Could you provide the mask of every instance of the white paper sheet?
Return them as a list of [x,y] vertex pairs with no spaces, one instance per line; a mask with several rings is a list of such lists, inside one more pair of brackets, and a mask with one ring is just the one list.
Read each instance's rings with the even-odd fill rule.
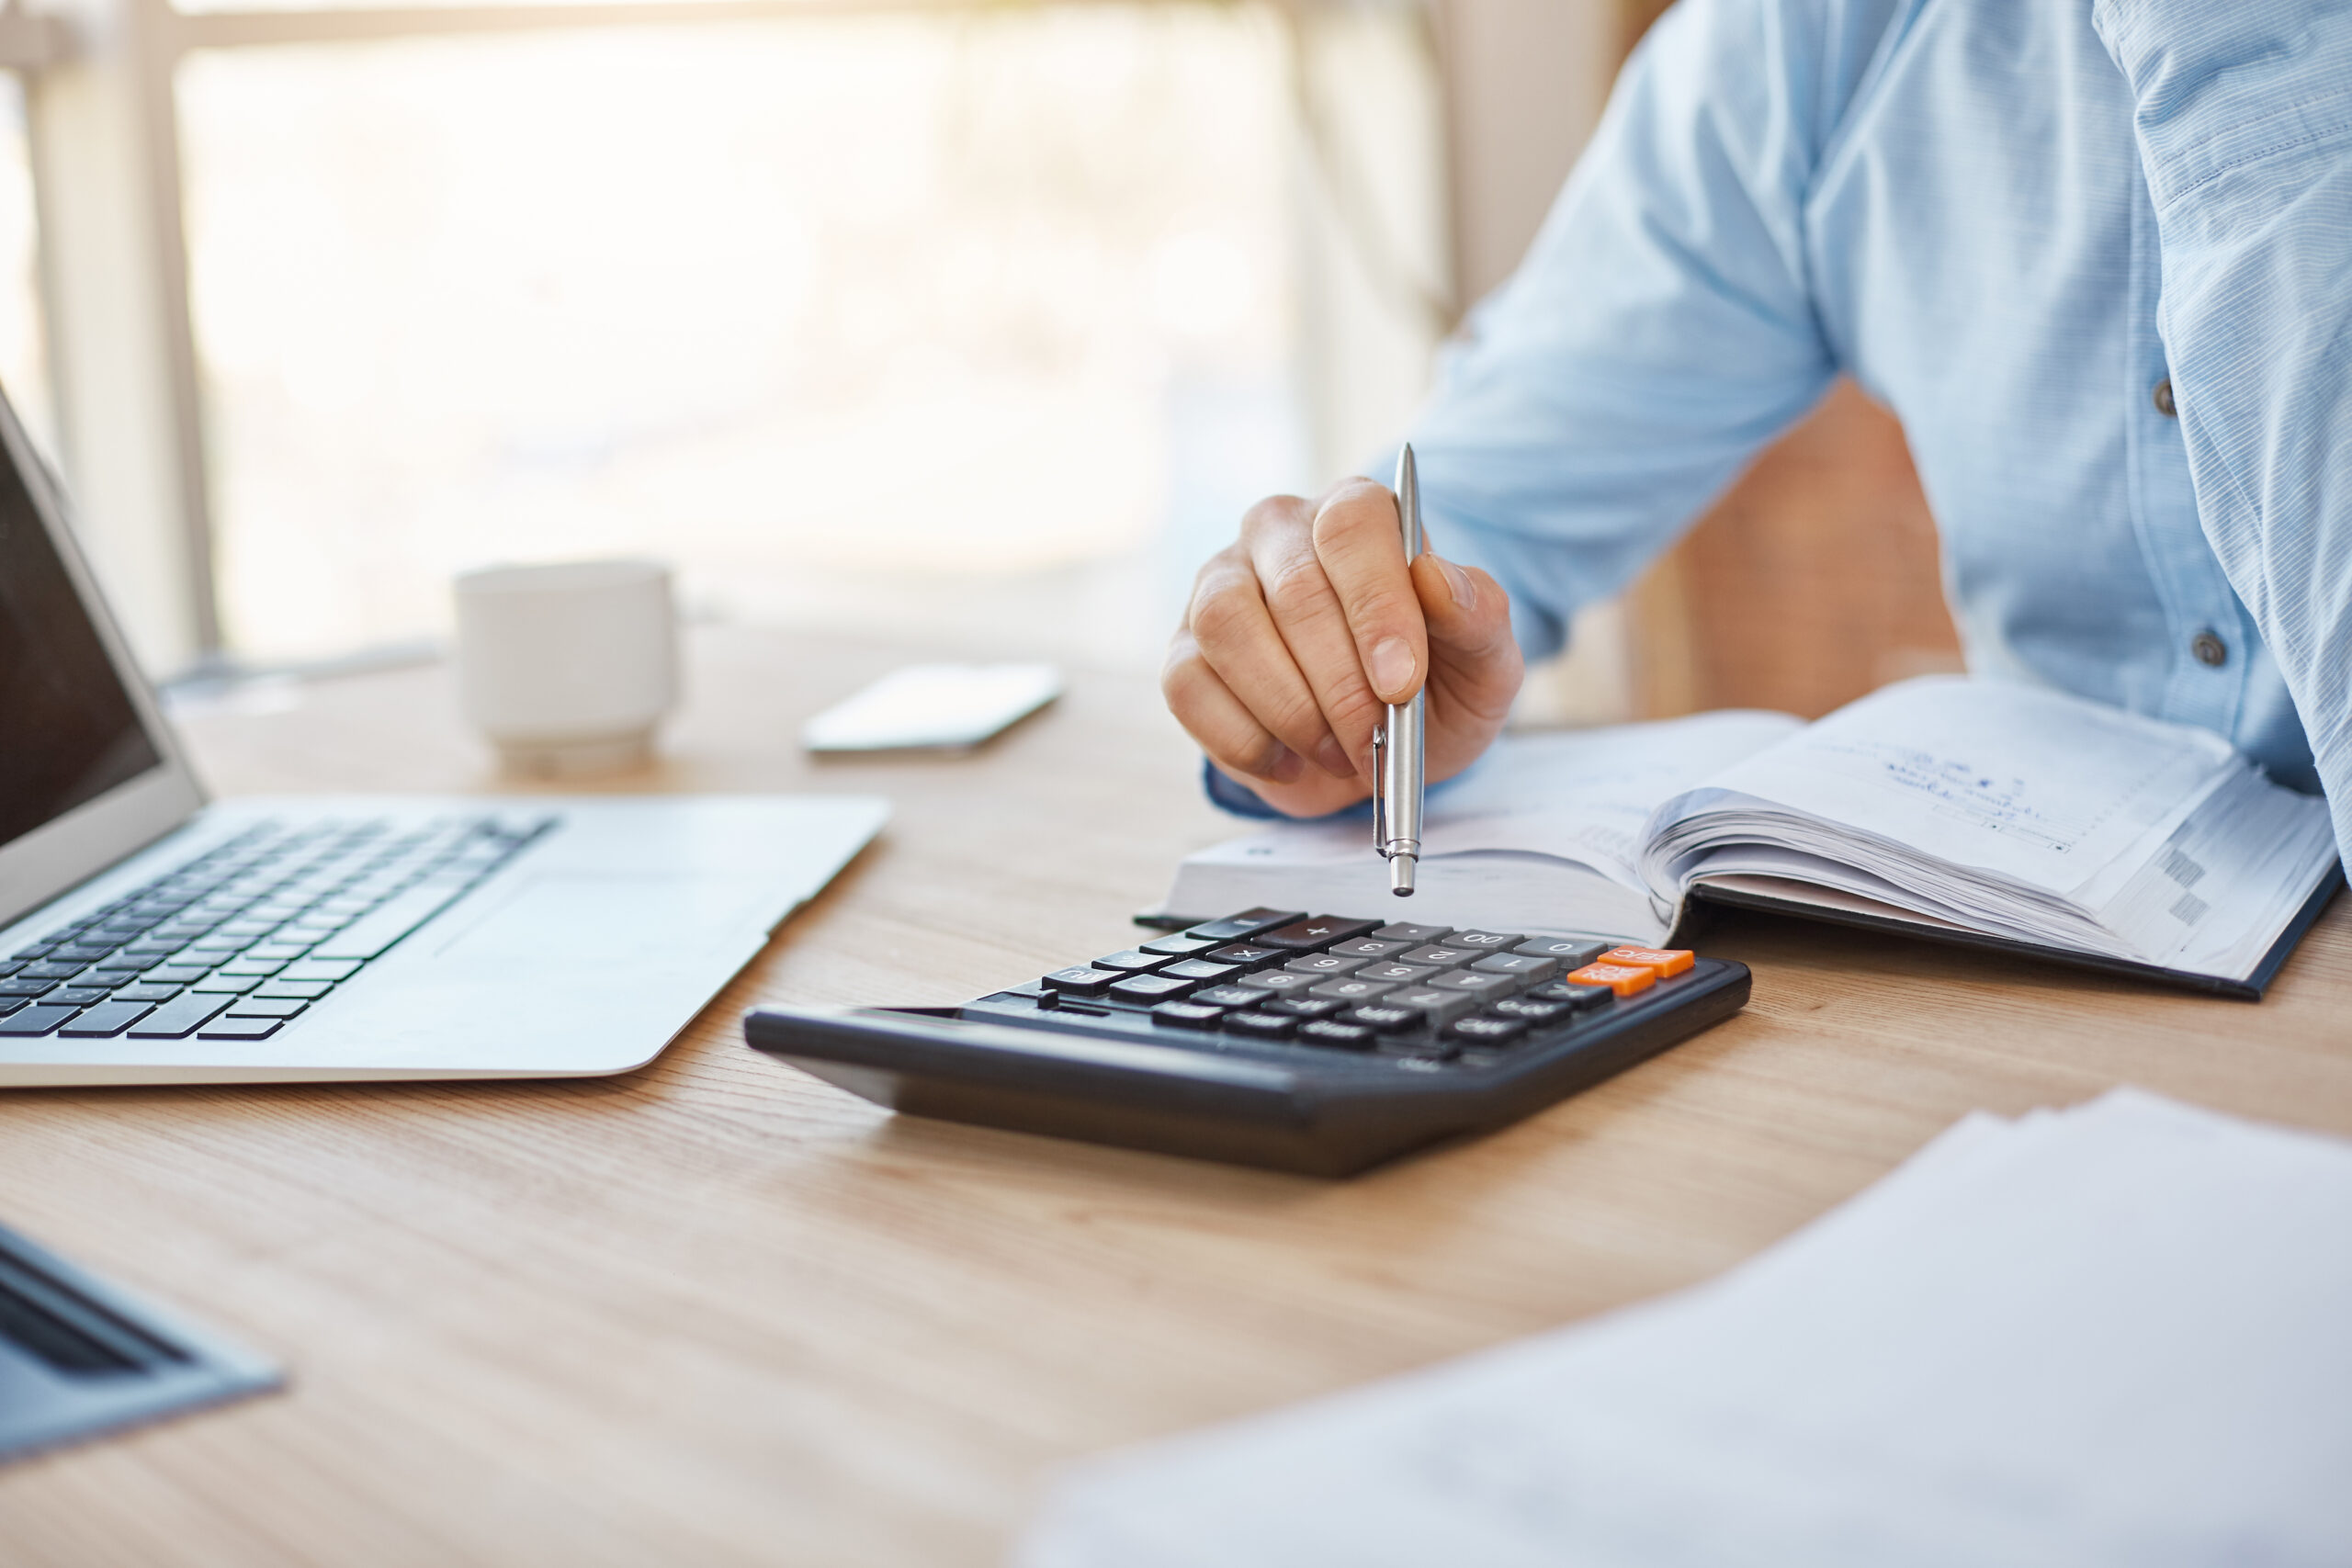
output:
[[1972,1116],[1862,1197],[1713,1283],[1585,1325],[1295,1409],[1095,1463],[1069,1478],[1016,1557],[1023,1568],[1670,1568],[1784,1562],[1820,1568],[2035,1568],[2341,1567],[2352,1551],[2352,1146],[2120,1091],[2088,1107],[2008,1122]]

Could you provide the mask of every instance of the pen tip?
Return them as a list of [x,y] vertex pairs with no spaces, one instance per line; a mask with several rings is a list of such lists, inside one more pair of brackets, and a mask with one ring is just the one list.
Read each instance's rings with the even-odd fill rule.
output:
[[1393,895],[1399,897],[1410,897],[1415,891],[1416,859],[1410,854],[1396,854],[1389,859]]

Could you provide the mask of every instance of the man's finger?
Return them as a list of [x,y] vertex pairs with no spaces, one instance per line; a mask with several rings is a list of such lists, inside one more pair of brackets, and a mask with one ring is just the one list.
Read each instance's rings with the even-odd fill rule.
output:
[[1418,688],[1430,667],[1421,608],[1403,549],[1396,502],[1391,492],[1367,479],[1340,486],[1327,497],[1315,520],[1313,531],[1316,555],[1340,603],[1356,653],[1372,692],[1384,703],[1404,703]]
[[1498,723],[1507,716],[1523,677],[1523,660],[1511,628],[1508,595],[1488,573],[1425,552],[1412,566],[1412,581],[1425,618],[1431,652],[1436,699],[1478,720]]
[[1203,657],[1230,694],[1257,722],[1296,754],[1313,759],[1333,777],[1353,779],[1357,772],[1329,728],[1315,694],[1277,628],[1249,561],[1222,555],[1203,568],[1185,623]]
[[1340,601],[1317,558],[1310,531],[1293,527],[1245,527],[1243,542],[1276,629],[1312,693],[1327,726],[1349,764],[1351,777],[1359,775],[1370,750],[1373,728],[1382,709],[1366,679]]
[[1189,629],[1178,631],[1162,670],[1162,691],[1172,714],[1215,762],[1232,774],[1288,784],[1296,780],[1305,769],[1301,757],[1261,725],[1210,667]]

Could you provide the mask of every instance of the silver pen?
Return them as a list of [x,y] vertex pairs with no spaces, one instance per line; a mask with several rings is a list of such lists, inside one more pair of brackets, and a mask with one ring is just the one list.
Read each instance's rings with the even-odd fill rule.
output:
[[[1421,689],[1405,705],[1387,705],[1383,723],[1374,729],[1374,808],[1375,847],[1388,863],[1392,894],[1402,897],[1414,893],[1424,804],[1424,726],[1427,674]],[[1410,445],[1406,445],[1399,455],[1395,486],[1399,512],[1404,554],[1408,568],[1424,550],[1415,461]]]

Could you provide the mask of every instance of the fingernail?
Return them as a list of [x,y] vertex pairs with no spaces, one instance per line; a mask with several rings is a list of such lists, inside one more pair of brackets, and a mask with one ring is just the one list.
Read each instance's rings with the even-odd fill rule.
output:
[[1295,782],[1304,772],[1304,760],[1285,745],[1276,742],[1264,765],[1258,775],[1283,784]]
[[1372,650],[1368,671],[1376,695],[1385,696],[1402,691],[1410,682],[1414,673],[1414,660],[1408,644],[1400,637],[1392,637],[1383,640]]
[[1357,776],[1357,772],[1345,750],[1334,737],[1326,736],[1317,749],[1317,760],[1325,770],[1336,778],[1351,779]]
[[1460,567],[1441,558],[1432,557],[1446,580],[1455,605],[1465,613],[1474,609],[1476,602],[1476,585]]

